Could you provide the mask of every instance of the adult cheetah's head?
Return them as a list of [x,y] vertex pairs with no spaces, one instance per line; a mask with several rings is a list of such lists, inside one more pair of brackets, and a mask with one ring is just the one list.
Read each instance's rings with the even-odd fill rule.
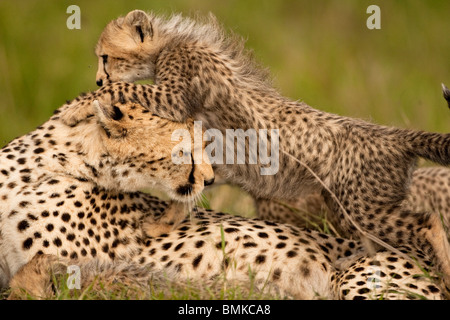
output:
[[180,150],[180,142],[173,133],[181,131],[189,133],[190,143],[194,137],[192,120],[188,123],[176,123],[151,114],[147,109],[138,104],[129,102],[110,105],[95,100],[93,104],[94,113],[99,125],[101,143],[110,161],[102,161],[102,166],[110,166],[111,177],[119,189],[132,192],[145,189],[156,188],[166,192],[172,199],[180,201],[192,201],[201,193],[205,185],[211,184],[214,180],[214,173],[208,157],[204,151],[204,144],[197,146],[202,150],[192,150],[184,147]]

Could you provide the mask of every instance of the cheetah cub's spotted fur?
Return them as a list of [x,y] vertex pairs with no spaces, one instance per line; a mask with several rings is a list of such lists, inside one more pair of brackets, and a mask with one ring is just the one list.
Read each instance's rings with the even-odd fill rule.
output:
[[[405,203],[404,207],[412,211],[428,211],[440,217],[447,233],[447,237],[450,238],[450,169],[443,167],[424,167],[414,171],[411,183]],[[315,193],[291,203],[285,203],[281,201],[258,199],[256,203],[259,218],[284,223],[288,223],[299,226],[310,227],[321,223],[321,219],[325,219],[333,225],[339,226],[339,222],[334,220],[340,215],[331,214],[325,204],[323,198],[319,193]],[[337,230],[339,234],[341,230]]]
[[[443,167],[426,167],[415,170],[412,176],[412,180],[407,194],[407,198],[404,204],[405,209],[418,212],[429,212],[437,215],[441,218],[450,241],[450,169]],[[297,199],[296,201],[288,203],[274,199],[255,199],[256,209],[259,218],[285,223],[290,223],[299,226],[308,226],[319,223],[325,217],[329,220],[334,220],[341,217],[336,214],[331,214],[325,204],[323,198],[320,193],[312,193],[306,197]],[[450,90],[442,83],[443,95],[450,107]],[[332,221],[332,224],[339,226],[338,221]]]
[[[317,110],[302,102],[293,101],[280,95],[271,85],[266,71],[256,65],[244,49],[243,41],[235,36],[227,36],[214,17],[203,23],[177,14],[165,17],[134,10],[125,17],[118,18],[107,25],[98,42],[96,50],[99,60],[97,82],[105,85],[97,91],[73,102],[79,108],[63,120],[73,125],[91,111],[87,107],[94,98],[115,101],[133,100],[138,101],[154,113],[172,120],[183,121],[189,116],[202,120],[206,127],[220,129],[224,135],[226,129],[279,129],[280,137],[279,173],[272,175],[260,175],[263,164],[229,164],[217,165],[217,172],[226,179],[250,192],[255,198],[276,199],[291,201],[312,192],[321,192],[331,212],[344,215],[339,221],[339,227],[346,236],[359,236],[355,222],[362,230],[395,247],[408,246],[414,256],[418,251],[427,253],[450,289],[450,247],[440,220],[428,213],[412,211],[403,206],[418,156],[445,165],[450,164],[450,134],[430,133],[382,126]],[[116,82],[120,80],[131,81],[152,78],[155,85],[144,85]],[[324,189],[317,178],[324,182],[328,190]],[[315,173],[316,177],[305,167],[307,166]],[[302,165],[293,159],[300,159]]]
[[72,259],[103,256],[112,259],[126,251],[126,244],[138,242],[146,236],[142,231],[138,235],[134,229],[142,229],[140,217],[133,217],[130,212],[152,213],[146,221],[147,225],[158,224],[158,233],[164,233],[174,228],[179,221],[185,219],[185,213],[176,202],[168,211],[177,214],[163,215],[164,210],[156,211],[150,206],[153,200],[149,196],[136,191],[155,187],[165,191],[175,200],[190,203],[204,189],[204,181],[211,181],[214,177],[211,165],[205,161],[201,164],[174,164],[172,158],[178,142],[170,140],[175,129],[193,130],[193,125],[173,122],[150,114],[148,110],[135,103],[104,105],[94,102],[92,116],[86,117],[78,126],[70,127],[63,123],[60,118],[68,110],[67,106],[57,110],[55,115],[34,131],[11,142],[0,151],[0,286],[4,286],[12,275],[38,252],[48,252]]

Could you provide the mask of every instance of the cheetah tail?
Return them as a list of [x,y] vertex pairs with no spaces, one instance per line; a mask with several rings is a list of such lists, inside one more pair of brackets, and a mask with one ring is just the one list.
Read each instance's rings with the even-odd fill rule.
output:
[[450,134],[434,133],[425,132],[421,131],[411,131],[405,135],[406,140],[406,144],[410,146],[410,152],[415,155],[422,158],[432,161],[441,165],[447,166],[450,165]]
[[450,89],[448,88],[442,83],[442,87],[443,95],[448,104],[449,109],[450,107]]
[[[442,165],[450,166],[450,134],[431,133],[420,131],[414,132],[410,131],[403,136],[406,138],[406,144],[410,146],[412,154],[432,161]],[[448,88],[442,83],[442,88],[443,96],[447,102],[450,109],[450,89]]]

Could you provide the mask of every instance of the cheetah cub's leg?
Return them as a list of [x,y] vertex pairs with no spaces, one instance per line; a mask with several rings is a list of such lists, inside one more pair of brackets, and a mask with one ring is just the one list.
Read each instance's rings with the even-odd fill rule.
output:
[[142,229],[144,234],[149,237],[157,237],[168,233],[173,230],[187,217],[188,211],[185,204],[183,203],[172,201],[163,213],[162,215],[156,218],[153,216],[147,216],[142,223]]
[[274,199],[255,199],[256,210],[258,218],[271,221],[290,224],[300,227],[305,227],[310,228],[319,226],[324,223],[330,214],[323,198],[320,193],[314,193],[305,197],[299,198],[294,201],[281,201]]

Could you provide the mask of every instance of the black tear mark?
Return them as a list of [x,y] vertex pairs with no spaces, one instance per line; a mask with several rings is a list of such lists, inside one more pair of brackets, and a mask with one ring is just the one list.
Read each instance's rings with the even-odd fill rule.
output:
[[101,56],[103,60],[103,68],[106,75],[106,78],[109,79],[110,77],[110,76],[106,69],[107,59],[108,61],[108,55],[103,55]]

